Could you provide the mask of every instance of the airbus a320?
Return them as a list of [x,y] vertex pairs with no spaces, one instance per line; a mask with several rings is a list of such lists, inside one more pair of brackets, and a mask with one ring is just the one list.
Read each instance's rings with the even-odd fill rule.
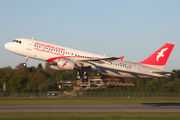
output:
[[11,42],[9,42],[4,45],[6,49],[14,53],[25,57],[25,62],[22,64],[25,68],[28,58],[31,58],[45,61],[50,62],[49,68],[56,70],[75,70],[76,72],[76,76],[77,80],[87,80],[88,76],[87,71],[90,71],[110,76],[113,76],[123,78],[153,78],[168,77],[170,76],[172,72],[169,72],[163,71],[163,69],[167,61],[174,46],[173,44],[167,43],[160,48],[155,52],[147,58],[141,62],[136,62],[138,63],[133,62],[123,61],[124,56],[120,57],[109,57],[92,53],[75,49],[62,46],[49,43],[37,40],[24,38],[20,38],[16,39]]

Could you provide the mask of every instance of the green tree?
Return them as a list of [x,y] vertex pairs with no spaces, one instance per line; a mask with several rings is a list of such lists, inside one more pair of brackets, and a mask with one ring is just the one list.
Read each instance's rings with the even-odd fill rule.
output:
[[36,92],[40,91],[39,90],[40,85],[45,83],[47,79],[46,75],[43,73],[41,73],[40,71],[35,73],[30,73],[28,74],[29,80],[29,86],[32,91]]
[[22,74],[22,76],[18,75],[11,77],[8,82],[7,85],[8,90],[9,92],[13,92],[16,87],[17,91],[16,92],[20,91],[24,88],[22,87],[26,87],[26,83],[27,81],[26,76],[25,78]]
[[40,64],[39,62],[38,67],[39,69],[43,69],[41,62]]

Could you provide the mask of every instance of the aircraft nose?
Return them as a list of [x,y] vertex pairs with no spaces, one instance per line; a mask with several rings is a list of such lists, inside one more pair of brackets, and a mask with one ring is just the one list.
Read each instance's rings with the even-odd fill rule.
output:
[[4,46],[7,50],[8,49],[8,45],[9,46],[7,42]]
[[10,43],[7,43],[3,46],[8,50],[9,50],[14,47],[14,45]]

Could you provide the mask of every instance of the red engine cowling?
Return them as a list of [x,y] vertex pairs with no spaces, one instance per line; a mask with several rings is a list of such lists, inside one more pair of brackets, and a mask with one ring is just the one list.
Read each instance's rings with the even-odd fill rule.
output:
[[59,59],[57,65],[57,66],[59,69],[68,70],[74,70],[75,68],[75,63],[69,60],[65,59]]

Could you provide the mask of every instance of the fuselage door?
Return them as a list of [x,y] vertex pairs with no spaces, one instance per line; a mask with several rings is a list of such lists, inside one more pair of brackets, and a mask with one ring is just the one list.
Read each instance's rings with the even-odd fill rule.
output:
[[28,50],[32,50],[33,42],[32,40],[28,40],[26,49]]

